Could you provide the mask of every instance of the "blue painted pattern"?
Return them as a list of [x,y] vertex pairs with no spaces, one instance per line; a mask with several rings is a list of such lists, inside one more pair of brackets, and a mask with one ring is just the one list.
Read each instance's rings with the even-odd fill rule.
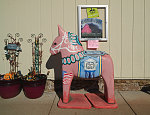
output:
[[87,56],[85,57],[79,61],[78,66],[78,77],[83,78],[92,78],[97,77],[101,75],[102,67],[102,61],[101,56]]

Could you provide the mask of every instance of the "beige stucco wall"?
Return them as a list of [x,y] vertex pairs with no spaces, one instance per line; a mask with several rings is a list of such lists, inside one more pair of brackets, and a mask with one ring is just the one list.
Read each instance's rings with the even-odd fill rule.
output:
[[[150,0],[0,0],[0,72],[1,74],[9,72],[9,63],[6,61],[4,53],[4,39],[7,38],[7,33],[15,34],[15,33],[19,32],[24,40],[22,44],[23,53],[20,53],[19,62],[20,69],[24,75],[26,74],[31,65],[32,60],[31,53],[31,44],[27,43],[27,39],[29,39],[31,34],[34,33],[36,34],[43,33],[45,38],[47,38],[47,42],[43,46],[43,56],[42,73],[48,73],[45,65],[50,56],[49,49],[53,40],[58,34],[57,25],[59,24],[67,31],[77,34],[77,5],[91,5],[98,4],[105,5],[103,4],[109,5],[109,37],[107,42],[99,42],[99,50],[106,51],[112,56],[114,64],[115,74],[115,79],[150,79],[150,44],[150,17],[149,13],[150,9]],[[53,70],[49,70],[51,71],[49,78],[54,78]],[[84,44],[84,48],[86,48],[85,42]]]

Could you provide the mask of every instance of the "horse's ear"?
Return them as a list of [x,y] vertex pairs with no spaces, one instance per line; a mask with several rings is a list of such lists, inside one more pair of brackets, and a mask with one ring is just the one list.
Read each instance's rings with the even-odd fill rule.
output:
[[64,31],[65,32],[59,24],[58,27],[59,35],[64,35]]

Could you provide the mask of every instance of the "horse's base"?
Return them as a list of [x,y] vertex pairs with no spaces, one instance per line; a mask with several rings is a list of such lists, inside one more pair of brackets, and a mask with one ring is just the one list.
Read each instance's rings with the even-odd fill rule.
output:
[[58,107],[60,108],[64,108],[79,109],[90,109],[91,108],[91,104],[90,103],[84,95],[85,94],[70,94],[70,95],[72,99],[69,103],[66,104],[62,102],[61,97],[58,103]]
[[95,108],[111,109],[113,109],[118,108],[118,104],[116,102],[112,104],[107,103],[104,98],[104,94],[100,93],[97,94],[93,93],[86,93],[85,95],[83,94],[70,94],[70,95],[72,99],[71,101],[67,103],[68,104],[62,102],[61,97],[58,103],[58,107],[60,108],[64,108],[77,109],[89,109],[93,106]]
[[91,103],[92,103],[93,107],[98,108],[113,109],[118,108],[118,103],[117,105],[116,100],[114,104],[110,104],[106,102],[104,98],[104,94],[100,93],[94,94],[96,93],[86,93],[85,95]]

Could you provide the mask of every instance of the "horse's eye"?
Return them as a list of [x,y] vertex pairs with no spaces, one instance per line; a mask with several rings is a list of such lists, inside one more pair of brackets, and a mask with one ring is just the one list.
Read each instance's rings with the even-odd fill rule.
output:
[[57,45],[57,43],[54,43],[54,45]]

